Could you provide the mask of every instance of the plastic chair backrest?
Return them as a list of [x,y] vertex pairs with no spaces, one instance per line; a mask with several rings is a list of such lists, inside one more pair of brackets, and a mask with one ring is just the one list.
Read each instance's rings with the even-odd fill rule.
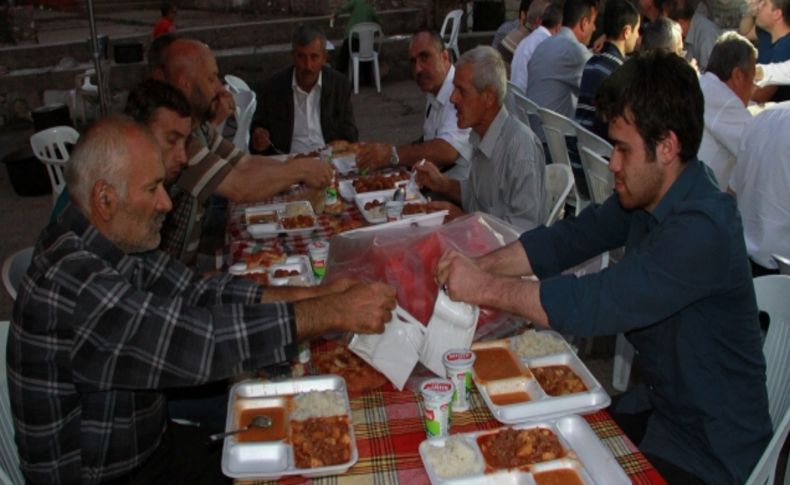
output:
[[514,96],[516,103],[524,117],[523,122],[529,125],[532,130],[541,140],[545,139],[545,135],[543,131],[542,120],[538,110],[539,106],[525,95],[518,92],[514,92]]
[[[572,169],[566,138],[567,137],[576,137],[576,124],[572,121],[564,116],[545,108],[538,107],[538,112],[542,122],[542,127],[550,155],[553,163],[559,163]],[[574,197],[573,202],[579,212],[581,201],[576,187],[574,184],[573,193]]]
[[257,105],[256,93],[250,90],[239,92],[233,95],[236,106],[235,114],[237,125],[235,134],[233,140],[235,146],[249,154],[250,128],[251,124]]
[[78,140],[80,135],[75,129],[68,126],[58,126],[40,131],[31,136],[30,141],[31,147],[35,156],[46,166],[53,190],[53,200],[57,199],[58,195],[62,192],[65,182],[63,175],[63,169],[69,158],[69,152],[66,144],[74,145]]
[[361,60],[371,60],[377,55],[381,42],[382,34],[382,30],[379,24],[372,22],[363,22],[355,25],[349,33],[349,38],[352,38],[356,35],[358,39],[358,52],[353,51],[354,42],[349,42],[349,51],[352,56],[356,55]]
[[547,216],[545,223],[548,227],[562,216],[562,211],[566,200],[573,187],[574,183],[573,173],[569,167],[558,164],[550,164],[545,167],[545,185],[547,194],[545,212]]
[[[782,419],[775,429],[772,438],[751,473],[744,485],[771,485],[775,484],[777,468],[780,453],[787,438],[790,431],[790,410],[786,410]],[[785,485],[787,482],[787,476],[785,476]]]
[[[463,10],[459,9],[455,9],[447,13],[444,19],[440,32],[440,37],[445,43],[445,47],[448,48],[457,47],[459,33],[460,31],[461,21],[463,14]],[[449,35],[447,31],[448,26],[450,29]]]
[[516,101],[516,94],[524,94],[520,87],[508,80],[507,85],[507,91],[505,100],[505,104],[509,112],[515,116],[525,124],[529,126],[529,124]]
[[780,274],[785,275],[790,275],[790,258],[788,258],[778,254],[772,254],[771,256],[777,263]]
[[10,321],[0,321],[0,473],[0,483],[17,484],[21,485],[25,483],[19,468],[19,461],[17,448],[14,439],[14,432],[7,381],[6,363],[5,352],[10,325]]
[[597,153],[586,147],[580,147],[580,156],[591,199],[593,203],[601,204],[612,195],[614,187],[614,180],[613,175],[608,168],[608,161]]
[[14,300],[16,300],[17,290],[21,281],[29,266],[32,259],[33,247],[29,247],[18,251],[7,257],[3,263],[2,268],[2,278],[3,284],[10,297]]
[[236,76],[232,75],[225,75],[224,78],[226,84],[229,92],[234,95],[240,92],[245,91],[253,91],[246,82],[240,78]]
[[770,319],[768,331],[763,346],[766,363],[766,383],[768,395],[769,407],[772,423],[776,427],[790,405],[790,344],[790,297],[790,276],[784,275],[768,275],[753,279],[758,308],[768,314]]
[[604,158],[610,158],[613,148],[609,142],[596,134],[577,124],[576,127],[576,136],[579,149],[585,147]]

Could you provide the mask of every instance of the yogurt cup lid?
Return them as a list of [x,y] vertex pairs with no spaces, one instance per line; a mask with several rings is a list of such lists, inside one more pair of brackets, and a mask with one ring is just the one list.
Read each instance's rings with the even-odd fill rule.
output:
[[454,390],[454,385],[450,380],[438,378],[432,378],[423,382],[420,387],[422,395],[425,400],[436,401],[451,401]]
[[450,349],[443,354],[443,362],[445,366],[455,368],[462,368],[471,367],[474,363],[476,359],[476,356],[474,352],[468,349]]
[[322,240],[317,240],[312,242],[308,244],[308,249],[315,250],[319,250],[328,249],[329,245],[328,241]]

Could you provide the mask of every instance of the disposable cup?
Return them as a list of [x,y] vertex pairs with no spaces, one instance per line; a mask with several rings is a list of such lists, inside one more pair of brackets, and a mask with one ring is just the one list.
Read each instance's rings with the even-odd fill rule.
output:
[[451,349],[444,353],[443,358],[447,378],[454,384],[454,392],[452,402],[452,408],[454,412],[461,412],[469,410],[469,395],[472,389],[472,368],[476,358],[475,353],[467,349]]
[[420,388],[424,404],[424,423],[428,439],[448,438],[451,424],[452,402],[454,391],[454,386],[452,382],[446,379],[434,378],[425,381],[421,384]]
[[400,220],[401,219],[404,203],[403,201],[398,201],[392,200],[386,202],[385,206],[387,219],[388,222]]
[[315,276],[322,279],[326,273],[326,265],[329,252],[329,245],[328,241],[322,240],[312,241],[308,246],[308,249],[311,262]]

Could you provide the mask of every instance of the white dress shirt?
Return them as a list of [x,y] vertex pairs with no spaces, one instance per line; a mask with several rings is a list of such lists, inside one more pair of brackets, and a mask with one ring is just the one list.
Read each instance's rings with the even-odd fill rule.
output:
[[770,255],[774,253],[787,256],[790,252],[790,135],[790,102],[784,102],[768,108],[754,118],[743,136],[735,166],[729,184],[737,195],[738,206],[742,219],[747,250],[751,258],[762,267],[775,269],[777,265]]
[[317,82],[308,94],[299,87],[294,74],[292,78],[292,85],[294,108],[294,122],[291,149],[291,153],[307,153],[323,147],[325,143],[321,127],[320,108],[322,81],[322,73],[320,73]]
[[423,127],[423,141],[428,141],[436,139],[442,139],[451,145],[459,154],[455,167],[443,174],[460,181],[468,175],[469,160],[473,151],[469,139],[470,129],[464,129],[458,128],[456,110],[450,99],[454,89],[453,83],[455,68],[452,64],[436,97],[431,93],[427,93],[426,98],[425,119]]
[[698,158],[712,169],[722,190],[726,190],[732,170],[735,164],[739,145],[743,134],[753,118],[742,102],[731,89],[714,74],[709,72],[700,76],[700,86],[705,99],[704,112],[704,131],[698,154]]
[[760,64],[763,70],[763,79],[760,81],[755,81],[755,84],[761,87],[766,85],[785,84],[790,84],[790,60],[782,62],[767,64]]
[[511,81],[521,88],[524,93],[527,90],[528,72],[527,68],[529,60],[537,46],[551,35],[550,31],[541,25],[537,28],[519,43],[514,53],[511,65]]

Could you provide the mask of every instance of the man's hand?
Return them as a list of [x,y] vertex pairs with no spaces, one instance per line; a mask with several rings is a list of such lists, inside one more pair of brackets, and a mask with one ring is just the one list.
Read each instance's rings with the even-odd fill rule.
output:
[[217,127],[225,121],[229,117],[235,114],[235,107],[236,109],[235,101],[231,93],[224,88],[222,94],[221,94],[213,99],[211,109],[213,115],[209,121],[215,127]]
[[475,262],[462,254],[450,249],[443,254],[436,267],[436,279],[439,286],[446,285],[448,294],[452,300],[480,304],[482,300],[481,296],[490,276],[477,267]]
[[356,160],[358,169],[378,169],[390,166],[390,162],[392,145],[381,143],[365,143],[360,145]]
[[396,306],[396,289],[384,283],[375,282],[373,283],[362,283],[354,285],[342,293],[331,296],[337,310],[342,316],[341,330],[358,333],[383,333],[384,325],[392,319],[392,312]]
[[451,202],[443,201],[432,201],[428,203],[428,208],[429,212],[434,212],[443,210],[447,210],[448,214],[445,218],[445,223],[457,218],[465,214],[463,210],[459,207]]
[[253,131],[250,143],[252,148],[256,152],[262,152],[266,150],[271,144],[270,137],[270,133],[264,128],[260,127],[256,127]]
[[416,170],[417,174],[415,180],[421,188],[425,187],[436,192],[444,193],[447,178],[439,171],[438,167],[431,162],[426,161],[414,165],[413,169]]
[[301,158],[295,158],[287,162],[299,175],[301,181],[311,188],[318,189],[327,187],[331,182],[333,174],[333,168],[331,164],[322,161],[314,157],[305,157]]
[[593,41],[591,48],[592,52],[596,53],[600,53],[602,50],[604,45],[607,40],[607,38],[605,34],[603,34]]

